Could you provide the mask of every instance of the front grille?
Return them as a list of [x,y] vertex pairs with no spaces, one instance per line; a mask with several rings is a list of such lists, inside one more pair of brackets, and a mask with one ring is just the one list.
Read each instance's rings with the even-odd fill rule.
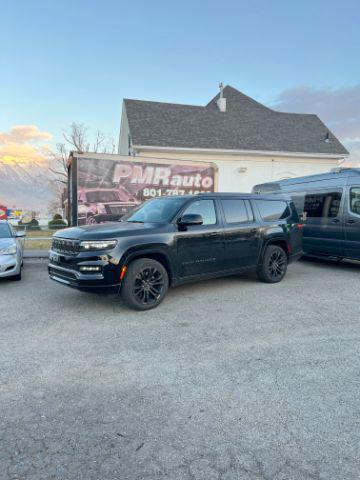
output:
[[69,280],[76,280],[77,277],[76,276],[74,273],[58,269],[54,267],[50,266],[49,269],[50,276],[51,275],[55,276]]
[[122,215],[126,213],[129,209],[129,207],[123,206],[110,206],[109,209],[111,214],[115,214]]
[[67,262],[62,262],[61,260],[53,262],[53,260],[50,262],[56,264],[56,267],[60,267],[65,268],[71,270],[77,271],[78,269],[76,263],[75,265]]
[[75,255],[79,253],[79,242],[75,240],[76,241],[72,240],[57,238],[53,238],[52,245],[52,250],[58,253],[61,253],[67,255]]

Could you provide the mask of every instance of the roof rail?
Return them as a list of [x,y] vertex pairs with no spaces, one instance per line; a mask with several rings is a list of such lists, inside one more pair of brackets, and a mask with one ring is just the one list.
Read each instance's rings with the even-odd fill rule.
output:
[[360,168],[354,167],[343,167],[339,166],[341,167],[336,167],[330,170],[331,173],[339,173],[345,171],[360,171]]

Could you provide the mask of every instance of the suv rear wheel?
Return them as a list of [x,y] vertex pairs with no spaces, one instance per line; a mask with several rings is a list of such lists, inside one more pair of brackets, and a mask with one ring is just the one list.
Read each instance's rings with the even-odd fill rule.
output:
[[168,275],[166,270],[162,264],[152,259],[144,258],[132,261],[126,272],[121,290],[121,296],[125,304],[132,309],[141,310],[148,310],[157,306],[161,303],[165,296],[168,289],[169,283]]
[[277,245],[271,245],[266,248],[264,255],[262,265],[260,269],[257,273],[259,280],[268,283],[276,283],[281,281],[285,275],[287,270],[287,266],[288,262],[287,255],[283,248]]

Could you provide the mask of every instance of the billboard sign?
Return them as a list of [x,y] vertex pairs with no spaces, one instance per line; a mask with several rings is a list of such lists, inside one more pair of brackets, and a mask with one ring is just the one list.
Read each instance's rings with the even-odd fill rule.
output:
[[146,200],[154,197],[212,192],[216,190],[216,176],[217,170],[214,164],[201,162],[177,161],[149,158],[112,156],[115,159],[109,159],[109,155],[104,158],[93,158],[85,155],[77,157],[77,206],[78,224],[89,224],[120,219],[126,213]]
[[6,220],[7,218],[7,207],[0,205],[0,220]]

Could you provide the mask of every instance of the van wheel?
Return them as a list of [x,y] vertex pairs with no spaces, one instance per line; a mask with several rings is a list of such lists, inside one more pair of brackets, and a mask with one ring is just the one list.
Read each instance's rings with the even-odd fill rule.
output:
[[149,310],[159,305],[164,298],[168,289],[169,283],[168,275],[166,270],[162,264],[152,259],[143,258],[134,261],[130,264],[126,272],[121,289],[121,296],[125,304],[132,309],[141,310]]
[[258,270],[257,275],[260,280],[267,283],[276,283],[281,281],[286,274],[288,261],[286,253],[283,248],[277,245],[271,245],[266,248],[261,268]]

